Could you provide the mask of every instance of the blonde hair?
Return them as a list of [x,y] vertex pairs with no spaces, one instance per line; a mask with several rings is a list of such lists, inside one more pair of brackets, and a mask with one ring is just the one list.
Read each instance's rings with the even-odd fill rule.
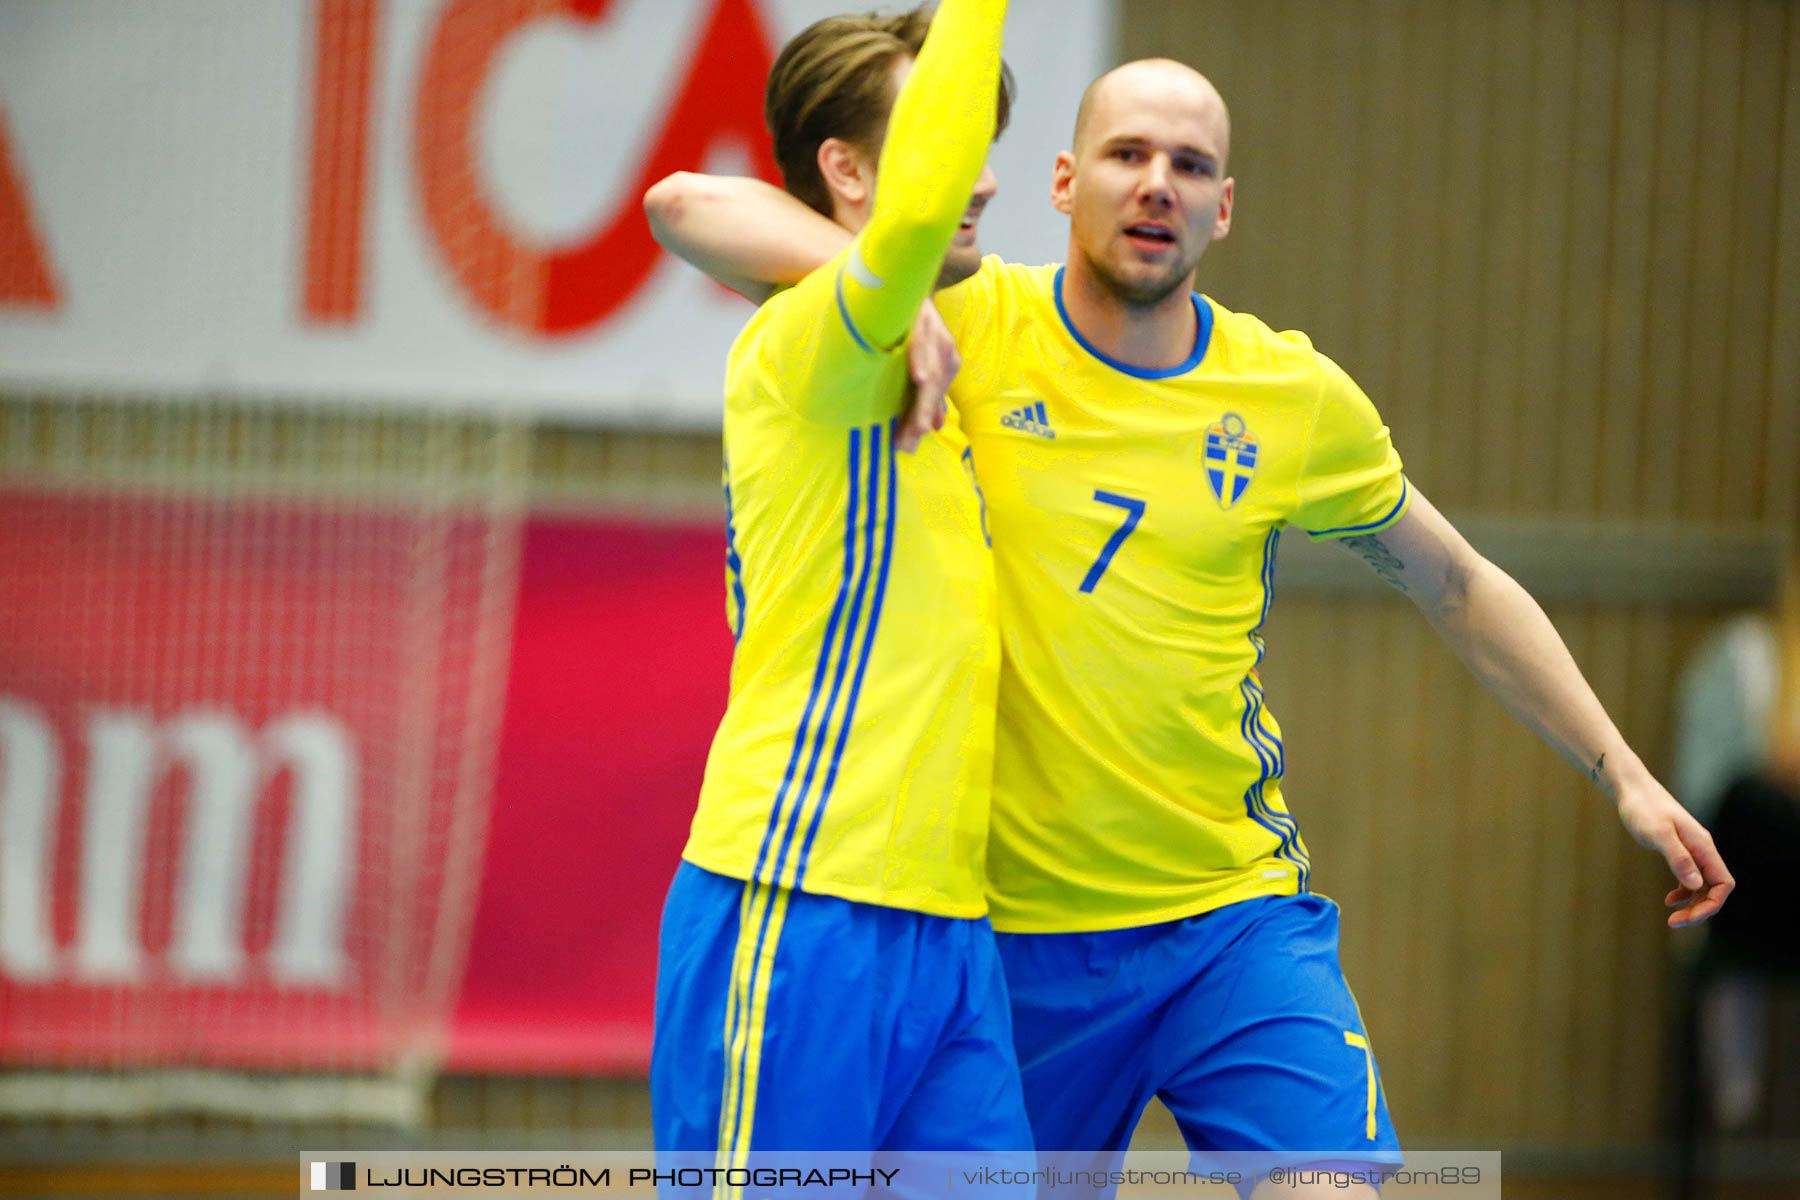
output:
[[[893,71],[895,62],[917,55],[925,40],[933,12],[927,4],[899,14],[848,14],[821,19],[794,37],[782,50],[770,71],[765,92],[765,120],[787,191],[826,217],[832,215],[831,195],[818,166],[818,148],[831,137],[846,141],[873,155],[879,152],[894,98]],[[1011,72],[1003,68],[997,104],[996,138],[1009,119],[1013,88]]]

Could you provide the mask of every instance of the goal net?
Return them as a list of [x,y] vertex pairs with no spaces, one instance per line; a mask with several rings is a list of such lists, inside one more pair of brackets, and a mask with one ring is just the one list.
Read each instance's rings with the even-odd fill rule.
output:
[[[515,573],[522,430],[490,419],[248,411],[211,405],[56,398],[10,398],[0,413],[0,784],[0,1108],[115,1113],[165,1106],[409,1116],[429,1080],[461,967],[492,773]],[[267,1076],[282,1085],[257,1089],[193,1075],[218,1069]]]
[[[496,379],[450,380],[444,402],[388,386],[367,323],[382,316],[372,248],[389,208],[378,173],[380,114],[379,3],[321,0],[309,5],[15,6],[0,14],[0,346],[0,1114],[120,1117],[183,1109],[290,1118],[416,1120],[440,1060],[468,937],[493,773],[517,568],[529,432]],[[538,281],[489,241],[458,238],[454,203],[438,202],[439,262],[484,285],[487,305],[530,307]],[[132,73],[160,51],[160,86],[138,91]],[[398,364],[431,367],[427,330]],[[170,232],[109,243],[128,215],[131,228]],[[260,160],[266,130],[288,131]]]

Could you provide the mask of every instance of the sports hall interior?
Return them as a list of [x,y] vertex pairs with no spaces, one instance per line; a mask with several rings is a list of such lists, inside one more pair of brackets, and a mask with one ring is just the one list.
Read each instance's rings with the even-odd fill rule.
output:
[[[1172,56],[1204,69],[1231,104],[1237,212],[1230,237],[1206,253],[1199,288],[1224,305],[1309,334],[1376,399],[1417,488],[1541,601],[1619,727],[1661,779],[1676,771],[1684,679],[1727,622],[1757,613],[1776,631],[1782,702],[1800,705],[1800,3],[1784,0],[1119,0],[1108,7],[1114,57]],[[1508,1196],[1562,1200],[1800,1196],[1800,1001],[1793,893],[1762,880],[1731,903],[1762,903],[1769,938],[1724,964],[1706,929],[1671,934],[1662,924],[1666,868],[1625,836],[1603,796],[1486,696],[1413,609],[1347,553],[1284,537],[1262,676],[1287,740],[1287,794],[1315,862],[1313,886],[1342,905],[1343,963],[1373,1037],[1395,1126],[1411,1148],[1502,1150]],[[516,408],[246,397],[233,387],[57,386],[0,367],[0,500],[42,538],[125,496],[163,547],[161,596],[229,577],[271,546],[208,536],[232,521],[192,514],[300,495],[320,517],[265,528],[327,545],[334,511],[354,534],[321,555],[372,573],[364,590],[284,600],[284,568],[265,577],[255,611],[326,620],[343,605],[392,605],[367,634],[426,661],[440,711],[388,718],[378,680],[356,693],[386,736],[414,738],[393,768],[443,792],[374,835],[432,847],[389,934],[423,947],[385,969],[440,1036],[453,1008],[474,897],[449,898],[456,873],[479,872],[499,738],[530,550],[592,525],[649,572],[669,553],[724,557],[718,431],[659,420],[654,398],[597,423]],[[219,1070],[201,1037],[132,1044],[126,1004],[95,997],[46,1017],[28,978],[0,976],[0,1195],[288,1195],[299,1149],[644,1150],[650,1125],[642,1037],[581,1058],[474,1053],[337,1054]],[[0,702],[80,655],[66,646],[38,573],[57,555],[16,541],[0,569]],[[1722,1120],[1704,1030],[1708,984],[1732,972],[1757,983],[1754,1105]],[[580,645],[634,653],[636,607],[560,613],[587,627]],[[645,775],[630,731],[582,728],[587,711],[559,713],[633,781]],[[0,329],[37,319],[24,267],[0,261]],[[376,579],[394,526],[364,510],[373,495],[429,553]],[[333,1081],[374,1061],[393,1105],[365,1105]],[[625,828],[642,797],[609,792],[601,775],[572,781]],[[316,0],[306,20],[365,28],[373,3]],[[500,304],[541,305],[536,277],[501,263]],[[599,880],[639,845],[622,834],[585,850]],[[609,652],[579,665],[593,695],[642,683],[608,677]],[[1135,1145],[1178,1148],[1173,1122],[1153,1107]],[[696,781],[706,744],[690,742],[658,778]],[[722,626],[716,570],[688,607]],[[16,135],[0,165],[27,179],[39,168]],[[201,1024],[219,1000],[203,990],[172,1002]],[[223,628],[226,659],[263,635]],[[49,1020],[67,1039],[26,1037],[28,1020]],[[21,105],[0,75],[0,127]],[[117,671],[161,669],[129,646]],[[710,0],[695,11],[780,7]],[[641,990],[611,1002],[647,1015]],[[529,837],[564,837],[548,819]]]

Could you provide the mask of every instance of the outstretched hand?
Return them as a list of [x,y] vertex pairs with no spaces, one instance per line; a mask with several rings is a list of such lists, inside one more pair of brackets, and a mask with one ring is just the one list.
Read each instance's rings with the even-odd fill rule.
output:
[[908,350],[910,381],[906,407],[897,421],[893,438],[894,448],[905,453],[914,453],[924,437],[942,428],[947,415],[947,392],[962,364],[952,335],[934,305],[928,301],[922,305],[911,334]]
[[1628,832],[1641,845],[1662,855],[1679,884],[1665,896],[1665,906],[1672,909],[1667,922],[1672,929],[1695,925],[1718,913],[1736,884],[1714,844],[1711,834],[1661,785],[1649,779],[1639,786],[1622,790],[1618,800],[1619,815]]

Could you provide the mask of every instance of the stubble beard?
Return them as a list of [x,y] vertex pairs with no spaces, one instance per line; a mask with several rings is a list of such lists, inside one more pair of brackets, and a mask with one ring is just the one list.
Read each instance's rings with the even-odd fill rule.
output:
[[939,291],[954,286],[971,278],[980,271],[982,251],[978,244],[966,247],[950,246],[941,265],[936,287]]
[[1197,263],[1178,261],[1162,273],[1147,277],[1128,275],[1103,259],[1084,251],[1092,276],[1113,297],[1128,308],[1153,308],[1179,290],[1187,288]]

